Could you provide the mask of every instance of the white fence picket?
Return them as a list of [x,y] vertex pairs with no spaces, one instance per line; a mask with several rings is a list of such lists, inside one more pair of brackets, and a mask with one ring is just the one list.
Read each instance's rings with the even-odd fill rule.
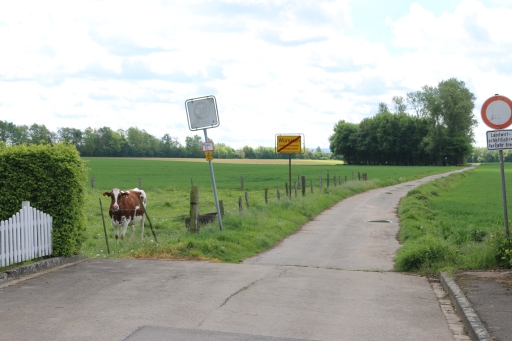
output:
[[4,267],[13,264],[32,259],[45,256],[49,256],[53,253],[52,238],[52,226],[53,218],[49,215],[31,207],[29,202],[23,202],[21,210],[6,221],[0,221],[0,267]]

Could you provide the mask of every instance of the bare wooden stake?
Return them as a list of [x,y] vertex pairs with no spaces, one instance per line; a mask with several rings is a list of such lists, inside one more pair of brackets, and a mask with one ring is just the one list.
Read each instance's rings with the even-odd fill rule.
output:
[[149,222],[152,233],[155,239],[155,242],[157,242],[157,237],[155,231],[154,231],[152,223],[146,209],[145,204],[144,206],[140,196],[138,196],[139,202],[142,208],[143,206],[144,208],[144,213]]
[[193,186],[190,193],[190,232],[195,233],[199,232],[199,193],[198,188],[197,186]]
[[327,170],[327,182],[326,187],[329,188],[330,180],[329,170],[328,172]]
[[265,200],[265,203],[268,204],[268,188],[265,188],[264,196]]
[[91,188],[93,188],[94,190],[95,184],[95,178],[93,177],[91,177]]
[[105,220],[103,212],[101,197],[100,199],[99,197],[100,207],[102,218],[103,224],[105,237],[107,249],[108,254],[110,254],[108,239],[107,234]]
[[224,205],[222,200],[219,200],[219,204],[220,212],[222,219],[224,216]]
[[291,197],[291,189],[289,192],[288,183],[285,183],[286,192],[286,196],[289,197]]
[[301,187],[302,192],[302,196],[305,196],[306,194],[306,180],[305,176],[302,176],[301,179],[302,186]]
[[249,207],[249,201],[248,192],[245,192],[245,199],[247,207]]
[[311,193],[313,193],[313,181],[312,180],[310,181]]
[[138,178],[138,188],[141,189],[142,189],[141,178]]
[[243,210],[242,197],[239,197],[238,202],[239,207],[239,211],[242,212]]
[[295,197],[297,197],[297,182],[294,182],[294,187]]
[[280,190],[278,186],[276,189],[276,191],[277,199],[280,200]]
[[241,185],[241,189],[243,192],[245,188],[244,187],[244,180],[243,176],[240,177]]

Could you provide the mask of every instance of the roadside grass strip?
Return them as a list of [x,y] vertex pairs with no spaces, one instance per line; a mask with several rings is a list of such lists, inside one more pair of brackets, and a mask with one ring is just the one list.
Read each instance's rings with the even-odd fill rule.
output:
[[[512,241],[504,238],[504,224],[499,164],[483,164],[473,170],[455,174],[430,182],[410,191],[401,201],[398,210],[400,221],[399,241],[403,244],[396,254],[395,267],[396,271],[413,271],[423,273],[437,273],[442,270],[493,269],[511,266],[512,252]],[[506,187],[508,192],[512,191],[512,183]],[[510,177],[512,172],[506,171],[505,177]]]

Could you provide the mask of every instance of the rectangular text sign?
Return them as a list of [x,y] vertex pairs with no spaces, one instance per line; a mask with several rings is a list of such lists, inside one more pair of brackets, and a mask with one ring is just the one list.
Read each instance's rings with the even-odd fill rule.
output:
[[487,150],[495,150],[512,149],[512,130],[496,130],[494,131],[487,131]]
[[302,140],[300,135],[298,136],[290,136],[278,135],[276,136],[277,142],[277,152],[280,153],[301,153],[302,151]]

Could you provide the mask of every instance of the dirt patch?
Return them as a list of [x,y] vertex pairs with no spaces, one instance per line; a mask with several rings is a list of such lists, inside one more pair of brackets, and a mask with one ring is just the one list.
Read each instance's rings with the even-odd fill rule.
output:
[[454,273],[456,283],[462,290],[487,330],[494,340],[499,341],[511,340],[512,332],[512,324],[509,323],[512,318],[512,270],[490,270],[488,271],[465,271]]
[[466,280],[470,279],[491,281],[497,283],[503,284],[507,286],[512,290],[512,270],[488,270],[484,271],[462,271],[455,274],[457,280]]

